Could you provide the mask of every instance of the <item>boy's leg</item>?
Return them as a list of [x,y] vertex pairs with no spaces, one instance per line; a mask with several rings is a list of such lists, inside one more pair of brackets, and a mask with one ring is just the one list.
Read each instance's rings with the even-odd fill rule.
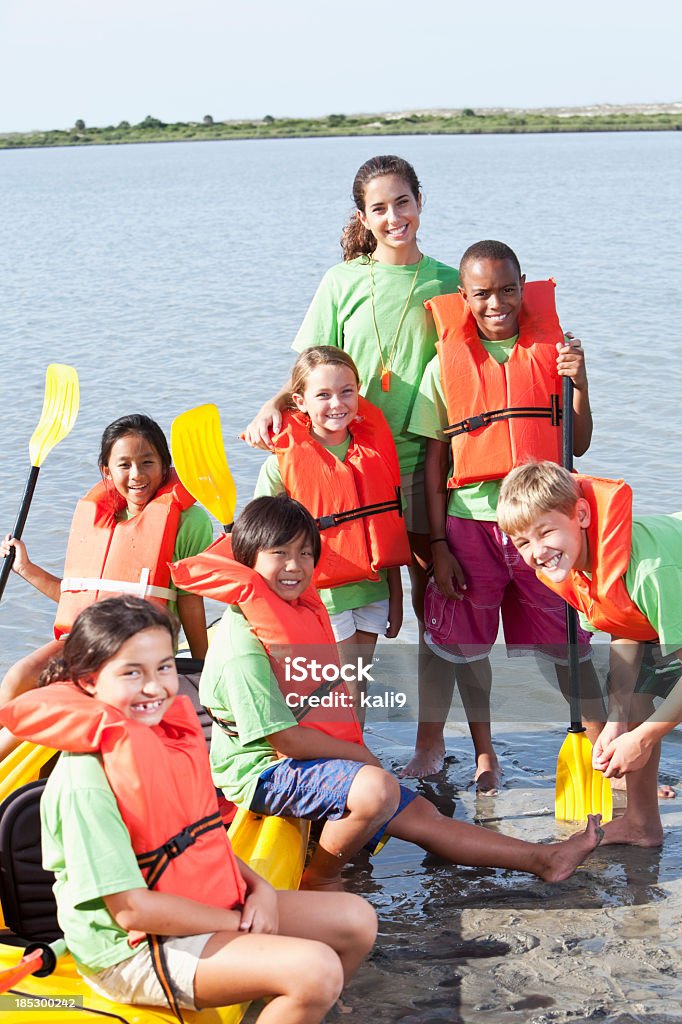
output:
[[478,826],[444,817],[426,798],[417,797],[387,824],[386,833],[413,843],[444,859],[461,865],[499,867],[532,873],[546,881],[560,881],[570,876],[576,868],[598,845],[603,834],[599,824],[599,816],[590,816],[586,829],[559,843],[548,844],[527,842]]
[[492,686],[492,668],[489,657],[478,661],[455,665],[455,672],[458,688],[466,714],[474,749],[476,765],[474,778],[477,792],[483,795],[495,795],[500,784],[502,774],[492,741],[490,715],[490,697]]
[[445,753],[444,728],[451,705],[455,683],[454,667],[439,657],[424,643],[424,623],[419,623],[418,678],[418,696],[419,716],[413,757],[401,771],[399,776],[420,778],[437,773],[443,769]]
[[[658,803],[658,772],[661,750],[661,745],[659,741],[652,750],[648,762],[638,771],[625,775],[627,804],[624,814],[614,819],[604,827],[605,836],[604,844],[629,844],[647,847],[659,847],[663,840],[663,832]],[[632,729],[653,712],[654,704],[650,695],[636,693],[633,697],[633,711],[639,720],[628,725]]]
[[344,817],[326,821],[321,833],[319,843],[303,876],[301,888],[311,890],[342,890],[340,871],[349,858],[359,850],[396,811],[400,800],[400,788],[396,779],[383,769],[369,765],[363,765],[354,778],[348,793],[346,804],[347,812]]

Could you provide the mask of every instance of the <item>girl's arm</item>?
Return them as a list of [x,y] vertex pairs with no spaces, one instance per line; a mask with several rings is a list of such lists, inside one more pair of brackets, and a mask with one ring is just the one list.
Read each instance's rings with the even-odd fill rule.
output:
[[284,408],[291,390],[291,382],[287,381],[286,385],[272,398],[265,402],[254,418],[247,426],[244,431],[244,439],[250,446],[266,450],[273,450],[271,438],[271,433],[277,433],[281,426],[281,412]]
[[558,355],[557,360],[557,369],[560,376],[569,376],[573,382],[574,437],[573,454],[578,457],[587,451],[591,443],[593,424],[589,398],[588,383],[581,341],[573,336],[572,332],[567,332],[565,345],[557,344]]
[[389,601],[388,628],[385,635],[389,638],[394,638],[398,636],[402,625],[403,617],[403,594],[401,572],[400,567],[392,567],[387,570],[387,579],[389,591]]
[[[447,503],[447,480],[449,472],[449,444],[433,438],[427,438],[425,465],[425,492],[431,539],[431,550],[435,580],[441,593],[449,599],[462,600],[462,590],[466,589],[465,576],[458,561],[450,551],[446,541]],[[453,583],[453,576],[457,583],[457,590]]]
[[299,725],[271,734],[266,738],[277,752],[287,757],[302,760],[310,760],[321,758],[349,760],[372,765],[378,767],[382,767],[380,762],[365,745],[332,737],[313,728],[305,728]]
[[29,559],[25,544],[21,540],[13,538],[8,534],[0,543],[0,559],[8,556],[13,547],[16,552],[12,568],[14,572],[23,578],[38,590],[45,596],[58,603],[60,598],[60,589],[61,579],[38,566]]
[[219,931],[239,932],[242,914],[237,910],[227,910],[168,893],[162,893],[143,887],[103,896],[105,905],[119,927],[128,932],[134,931],[165,936],[180,936]]
[[208,647],[208,642],[204,601],[200,595],[179,591],[177,597],[177,603],[178,615],[193,658],[204,660]]

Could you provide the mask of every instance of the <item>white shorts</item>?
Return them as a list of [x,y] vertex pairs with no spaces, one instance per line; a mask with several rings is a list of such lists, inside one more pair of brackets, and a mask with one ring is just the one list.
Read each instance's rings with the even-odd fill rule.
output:
[[[84,976],[84,980],[100,995],[113,1001],[131,1005],[144,1004],[168,1007],[166,996],[156,976],[148,943],[145,941],[141,948],[130,957],[95,974]],[[189,936],[164,938],[162,943],[168,970],[180,1008],[195,1010],[194,993],[194,980],[200,955],[213,933],[203,933]]]
[[388,627],[388,611],[389,605],[388,598],[362,607],[344,611],[330,616],[331,623],[335,639],[337,643],[351,637],[358,630],[379,635],[384,635]]

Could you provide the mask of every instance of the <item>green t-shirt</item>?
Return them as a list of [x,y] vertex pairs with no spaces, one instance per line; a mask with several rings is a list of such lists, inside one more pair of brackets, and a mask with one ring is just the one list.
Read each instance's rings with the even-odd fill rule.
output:
[[633,516],[631,556],[625,578],[625,586],[632,600],[658,633],[662,651],[666,655],[682,649],[682,512],[671,515],[655,515]]
[[[438,356],[436,355],[426,367],[414,404],[410,421],[410,429],[413,433],[450,444],[442,432],[449,422]],[[489,521],[496,521],[497,507],[502,479],[481,481],[449,490],[447,514],[460,518]],[[509,359],[518,337],[517,335],[502,341],[491,341],[487,339],[480,339],[487,352],[501,365]]]
[[145,886],[128,833],[98,757],[92,754],[62,753],[47,782],[40,806],[43,867],[55,873],[54,892],[57,904],[58,917],[68,948],[85,973],[98,972],[132,956],[135,951],[129,946],[127,933],[116,924],[106,907],[102,897]]
[[[423,306],[424,301],[437,295],[455,292],[459,284],[459,274],[455,269],[424,255],[421,263],[413,292],[401,326],[391,363],[390,391],[381,390],[382,367],[372,314],[369,261],[363,256],[333,267],[324,275],[292,346],[299,352],[316,345],[331,345],[345,350],[356,363],[361,381],[361,393],[384,413],[394,437],[402,474],[410,473],[423,466],[425,441],[409,430],[409,423],[413,404],[424,369],[435,353],[437,334],[432,316]],[[384,360],[388,360],[398,325],[414,279],[416,265],[398,266],[374,263],[375,312]]]
[[[319,594],[330,616],[352,609],[365,607],[370,604],[387,599],[389,594],[386,572],[381,572],[381,580],[376,581],[366,580],[341,586],[319,590]],[[261,467],[254,493],[254,497],[284,493],[285,491],[276,455],[271,455]],[[330,452],[343,462],[350,446],[351,439],[350,435],[342,444],[335,446],[326,446]]]
[[217,717],[233,724],[238,736],[230,737],[215,722],[212,727],[210,758],[214,784],[224,791],[227,798],[240,806],[249,808],[260,774],[278,758],[267,738],[271,734],[298,725],[293,712],[287,707],[276,679],[272,672],[267,654],[238,607],[230,605],[224,613],[211,639],[200,681],[199,694],[201,703]]

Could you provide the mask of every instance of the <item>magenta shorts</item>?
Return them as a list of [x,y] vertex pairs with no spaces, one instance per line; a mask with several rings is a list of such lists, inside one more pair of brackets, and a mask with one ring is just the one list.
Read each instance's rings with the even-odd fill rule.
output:
[[[424,610],[428,644],[449,661],[462,662],[479,660],[487,656],[497,638],[501,613],[507,652],[511,656],[538,652],[558,664],[567,664],[565,604],[562,599],[537,579],[534,571],[527,566],[509,539],[494,522],[473,520],[447,516],[446,534],[449,547],[462,566],[467,586],[462,601],[449,600],[440,593],[434,580],[430,579],[426,589]],[[578,627],[579,656],[582,661],[590,657],[590,634]]]

